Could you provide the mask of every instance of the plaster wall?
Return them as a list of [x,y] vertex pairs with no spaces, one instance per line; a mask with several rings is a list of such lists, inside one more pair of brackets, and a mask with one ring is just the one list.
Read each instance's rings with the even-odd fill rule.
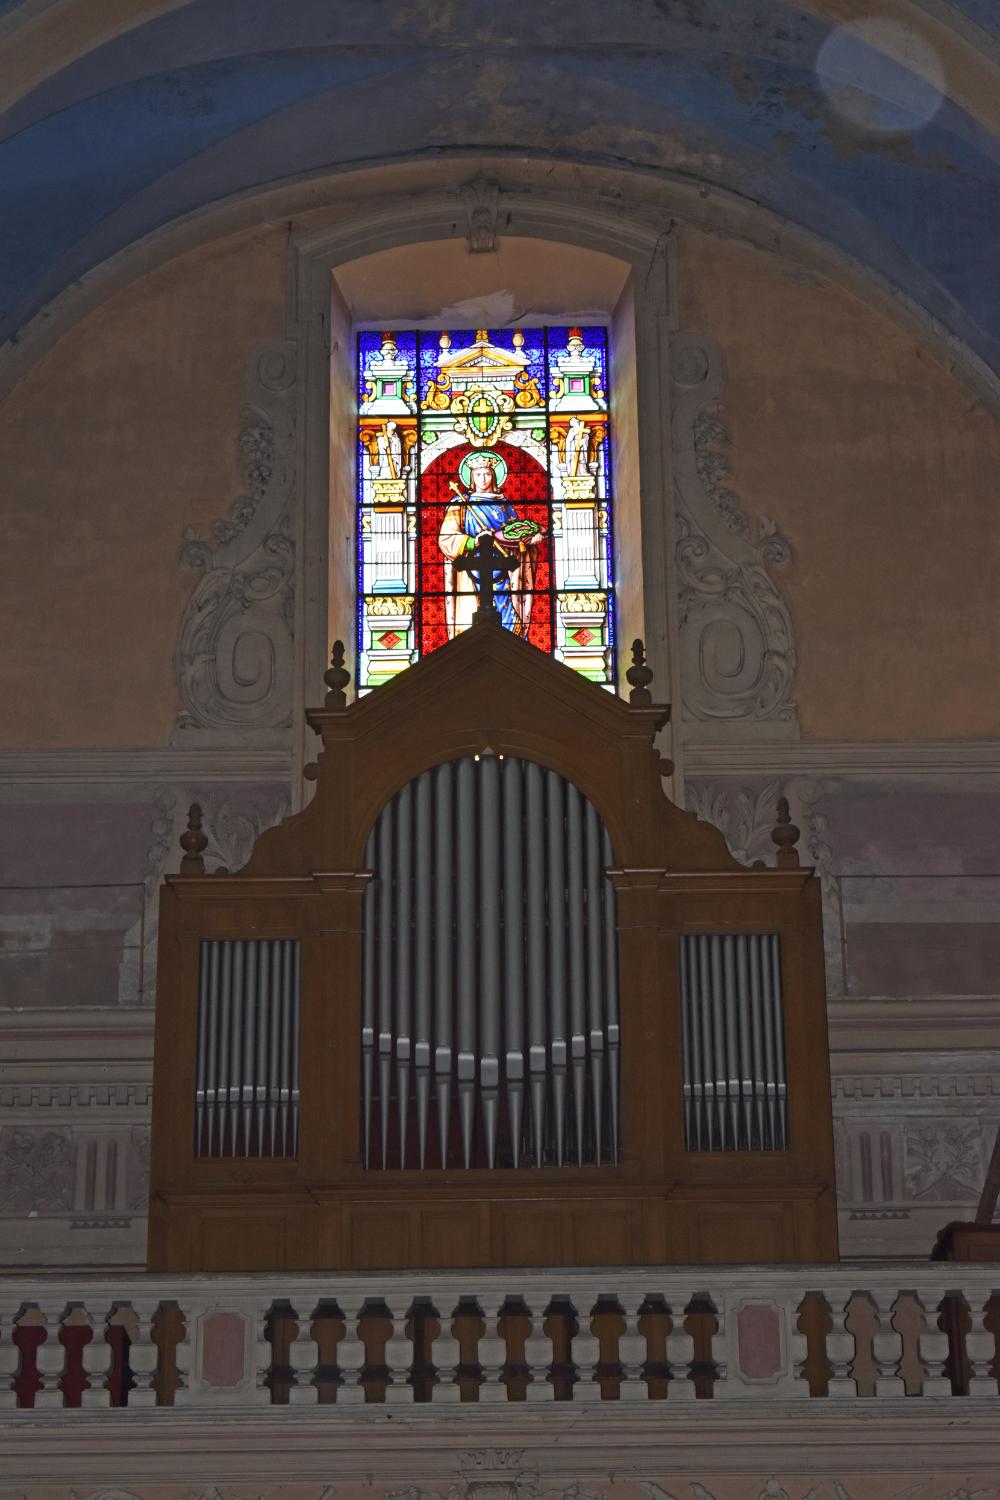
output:
[[1000,618],[996,606],[996,559],[1000,538],[995,476],[1000,468],[1000,424],[912,338],[839,286],[798,269],[793,261],[687,227],[678,237],[677,276],[681,326],[711,333],[723,349],[723,420],[729,431],[732,483],[749,511],[774,518],[791,543],[793,559],[779,574],[796,628],[799,669],[795,694],[803,736],[862,740],[991,736],[1000,733]]
[[4,454],[4,544],[0,566],[0,634],[7,644],[0,660],[0,690],[5,706],[0,731],[2,747],[160,745],[168,738],[179,709],[173,657],[181,616],[192,589],[192,575],[177,565],[177,549],[185,527],[205,528],[228,511],[241,486],[237,444],[247,344],[280,334],[284,314],[283,235],[277,231],[236,237],[150,274],[95,311],[45,355],[0,406],[0,447]]

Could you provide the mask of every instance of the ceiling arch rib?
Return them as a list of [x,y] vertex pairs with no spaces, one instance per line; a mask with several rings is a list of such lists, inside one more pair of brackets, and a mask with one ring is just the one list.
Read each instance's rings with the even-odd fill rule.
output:
[[[240,0],[239,25],[223,24],[214,35],[203,19],[214,10],[224,14],[224,0],[24,0],[0,20],[0,107],[6,109],[82,61],[104,51],[114,77],[125,82],[128,66],[144,66],[149,70],[233,55],[233,46],[269,50],[295,45],[295,28],[301,28],[301,45],[322,45],[337,40],[337,28],[365,17],[372,33],[409,48],[430,34],[439,45],[448,35],[428,2],[403,8],[386,3],[333,9],[317,0],[291,0],[280,7],[252,5]],[[698,34],[742,55],[772,39],[790,56],[788,45],[798,22],[811,19],[822,30],[867,19],[872,14],[868,0],[801,0],[793,7],[781,0],[757,0],[740,6],[741,25],[734,30],[732,5],[727,5],[724,28],[715,15],[720,0],[708,0],[699,25],[689,7],[650,3],[614,10],[595,4],[574,6],[573,42],[576,46],[592,35],[601,49],[631,41],[645,48],[655,46],[657,36],[672,27],[671,47],[684,32]],[[997,70],[1000,65],[1000,18],[991,0],[881,0],[879,15],[907,26],[939,55],[952,96],[966,109],[995,125],[998,105]],[[491,40],[508,46],[513,37],[503,32],[503,15],[487,4],[483,9]],[[458,31],[458,40],[483,39],[483,18],[471,10]],[[159,35],[176,47],[175,56],[150,57],[148,41]],[[522,9],[517,12],[516,33],[523,36],[534,18]],[[551,43],[548,15],[536,40],[540,47]]]
[[[265,224],[294,223],[324,244],[337,244],[339,258],[347,259],[392,245],[465,234],[458,187],[472,175],[485,172],[504,183],[510,234],[559,238],[606,251],[624,236],[623,244],[658,244],[675,215],[692,223],[796,259],[807,270],[836,279],[898,323],[939,360],[957,371],[981,401],[1000,412],[1000,378],[921,305],[874,269],[816,235],[782,219],[733,191],[705,185],[682,174],[629,170],[623,187],[622,164],[554,161],[521,153],[499,156],[478,152],[415,157],[405,162],[368,164],[363,168],[325,172],[248,191],[173,220],[97,265],[94,271],[48,303],[18,341],[0,350],[0,394],[11,387],[43,352],[92,309],[139,277],[202,245]],[[588,202],[587,213],[580,216],[581,198]],[[387,198],[387,177],[395,190]]]
[[[946,326],[980,358],[1000,370],[1000,294],[978,248],[986,236],[1000,236],[1000,174],[986,149],[995,142],[950,103],[919,137],[860,143],[818,107],[806,75],[771,69],[750,80],[764,91],[768,109],[747,108],[740,78],[714,76],[680,62],[666,79],[655,60],[573,54],[546,59],[527,77],[510,58],[491,64],[485,93],[454,101],[444,117],[433,56],[404,59],[394,53],[353,58],[346,70],[338,53],[289,55],[151,79],[77,106],[23,131],[0,150],[9,223],[0,269],[7,305],[6,332],[16,331],[65,285],[174,219],[227,198],[321,171],[348,170],[362,160],[403,158],[425,141],[437,150],[484,149],[518,130],[512,145],[530,153],[550,152],[554,140],[563,158],[620,162],[624,169],[679,173],[735,191],[862,259]],[[409,109],[386,110],[396,71],[405,68]]]

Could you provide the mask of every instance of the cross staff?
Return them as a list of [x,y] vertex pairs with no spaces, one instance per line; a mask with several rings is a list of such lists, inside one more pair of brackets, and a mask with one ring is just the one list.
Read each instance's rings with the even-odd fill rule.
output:
[[454,562],[454,567],[460,571],[471,572],[478,570],[479,577],[478,594],[479,604],[472,616],[472,623],[492,622],[499,625],[501,621],[494,603],[494,571],[513,571],[519,564],[519,558],[500,548],[490,533],[484,533],[479,536],[474,547]]

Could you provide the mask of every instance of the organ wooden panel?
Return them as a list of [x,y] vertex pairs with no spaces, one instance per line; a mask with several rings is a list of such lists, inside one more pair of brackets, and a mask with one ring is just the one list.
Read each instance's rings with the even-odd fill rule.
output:
[[[346,703],[346,672],[335,663],[325,706],[308,715],[322,742],[313,801],[260,839],[239,873],[204,874],[197,817],[186,838],[182,872],[166,881],[161,900],[149,1255],[150,1269],[195,1270],[481,1265],[835,1260],[837,1251],[828,1054],[819,887],[811,871],[799,869],[787,814],[775,833],[779,868],[742,868],[719,833],[667,800],[654,739],[670,710],[650,703],[642,666],[627,704],[485,620],[360,702]],[[459,937],[454,915],[428,901],[425,835],[432,809],[425,772],[495,758],[509,768],[465,778],[485,790],[474,814],[477,891],[502,881],[496,905],[512,921],[535,921],[541,888],[545,931],[507,930],[465,893],[460,908],[474,928],[461,986],[430,1027],[408,986],[411,958],[432,967]],[[536,766],[552,783],[547,856],[527,879],[532,834],[517,800],[493,804],[491,788],[528,784]],[[547,1011],[547,1043],[534,1057],[545,1098],[540,1135],[526,1102],[532,1006],[565,986],[566,1028]],[[459,1112],[459,1059],[441,1043],[462,1004],[467,1010],[465,1129]],[[395,1155],[369,1149],[385,1089]],[[376,940],[386,978],[377,1014],[364,989]],[[620,1022],[620,1092],[615,1110],[609,1054]],[[469,856],[439,835],[434,850],[458,869]],[[410,819],[379,849],[380,816]],[[436,1126],[440,1070],[450,1148]],[[413,1124],[422,1120],[428,1144],[421,1167]],[[371,928],[391,895],[393,919]],[[572,1149],[560,1147],[553,1120],[561,1121]],[[379,1045],[393,1060],[379,1074]]]

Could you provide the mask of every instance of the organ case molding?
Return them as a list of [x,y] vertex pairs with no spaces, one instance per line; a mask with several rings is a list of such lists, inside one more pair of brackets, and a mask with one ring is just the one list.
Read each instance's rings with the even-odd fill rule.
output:
[[[833,1151],[819,882],[796,866],[747,870],[732,857],[720,832],[668,802],[660,783],[669,770],[652,742],[670,713],[640,686],[627,704],[486,621],[360,701],[346,705],[346,669],[334,667],[326,706],[307,715],[322,742],[312,803],[259,837],[248,865],[237,874],[168,876],[162,895],[156,1045],[149,1261],[151,1269],[178,1270],[726,1262],[749,1258],[793,1262],[836,1259]],[[361,1155],[361,997],[366,844],[380,812],[411,780],[436,766],[489,750],[548,767],[573,784],[596,807],[610,838],[617,903],[623,1094],[622,1152],[618,1166],[365,1172]],[[194,1159],[199,947],[204,939],[298,938],[301,946],[300,1133],[295,1159]],[[787,1151],[688,1151],[685,1147],[679,937],[683,933],[779,932],[783,951],[789,1128]]]

